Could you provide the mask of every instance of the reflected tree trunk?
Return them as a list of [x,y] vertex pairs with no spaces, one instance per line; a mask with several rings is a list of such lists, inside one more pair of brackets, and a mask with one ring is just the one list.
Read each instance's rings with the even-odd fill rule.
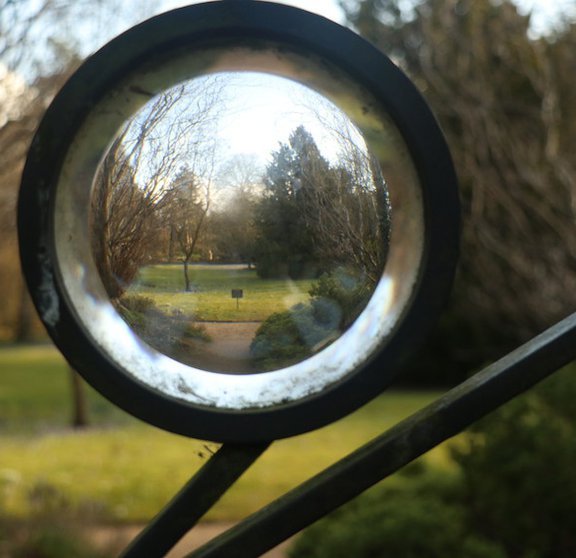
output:
[[211,202],[210,177],[202,185],[196,175],[188,169],[183,169],[171,186],[174,193],[174,210],[171,215],[174,220],[172,225],[183,260],[183,267],[185,287],[186,292],[190,292],[192,288],[189,273],[189,265],[194,256],[206,226],[206,220],[210,207]]
[[170,228],[169,240],[168,257],[168,262],[172,263],[175,258],[175,246],[177,239],[177,235],[174,224],[170,224],[169,228]]
[[189,261],[185,259],[184,264],[184,271],[185,287],[185,291],[187,292],[191,292],[191,283],[189,273]]

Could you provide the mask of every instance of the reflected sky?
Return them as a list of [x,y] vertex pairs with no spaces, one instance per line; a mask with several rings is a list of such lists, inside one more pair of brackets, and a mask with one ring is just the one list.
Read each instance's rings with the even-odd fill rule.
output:
[[[254,164],[263,168],[269,163],[273,154],[298,126],[304,126],[313,136],[323,157],[335,164],[343,154],[342,140],[348,138],[362,149],[367,149],[361,133],[340,110],[323,96],[309,88],[286,78],[255,72],[221,72],[184,83],[182,96],[167,110],[144,146],[146,164],[139,164],[137,172],[142,183],[155,176],[160,188],[174,178],[164,171],[160,180],[157,172],[160,162],[168,152],[180,151],[181,165],[192,166],[201,162],[198,157],[198,141],[203,141],[211,159],[219,162],[218,167],[225,168],[225,162],[239,156],[251,158]],[[155,97],[135,115],[125,142],[136,141],[143,124],[149,117],[159,97]],[[218,174],[211,161],[198,174],[213,177]],[[188,121],[198,120],[198,111],[205,111],[209,116],[199,125],[189,126]],[[176,165],[172,170],[176,172],[180,166]]]
[[267,163],[272,152],[277,149],[280,142],[286,142],[290,134],[297,126],[302,125],[311,133],[321,147],[322,154],[332,161],[336,158],[340,148],[335,134],[322,125],[323,121],[330,120],[336,108],[323,97],[310,89],[285,78],[252,72],[220,74],[227,81],[226,110],[220,121],[218,136],[222,143],[222,149],[233,155],[238,154],[256,155],[262,163]]

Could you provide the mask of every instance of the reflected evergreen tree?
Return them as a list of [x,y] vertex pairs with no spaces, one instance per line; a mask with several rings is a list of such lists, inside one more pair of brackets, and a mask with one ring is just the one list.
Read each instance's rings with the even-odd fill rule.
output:
[[296,278],[317,276],[322,270],[322,264],[316,252],[311,230],[304,217],[303,210],[308,200],[305,190],[309,185],[311,176],[316,176],[330,172],[329,163],[322,157],[312,135],[301,125],[290,135],[288,143],[280,145],[267,169],[263,180],[264,194],[256,209],[256,223],[259,234],[255,254],[258,272],[262,278],[285,277]]
[[322,274],[343,267],[365,277],[368,283],[375,285],[382,270],[387,250],[389,223],[389,204],[384,182],[374,170],[375,166],[369,155],[356,147],[347,156],[345,165],[333,166],[322,156],[313,136],[301,125],[290,135],[288,143],[282,144],[275,153],[263,179],[264,194],[256,208],[256,225],[258,236],[255,252],[258,272],[261,277],[289,277],[293,279],[305,277],[318,277]]

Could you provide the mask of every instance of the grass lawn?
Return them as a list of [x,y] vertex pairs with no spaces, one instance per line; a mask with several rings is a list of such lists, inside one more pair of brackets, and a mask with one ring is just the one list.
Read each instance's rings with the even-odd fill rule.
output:
[[[0,508],[13,515],[25,517],[42,507],[72,506],[106,521],[140,522],[151,518],[206,460],[214,445],[173,435],[143,424],[116,409],[90,390],[89,399],[94,427],[81,431],[72,431],[65,426],[69,416],[68,397],[68,368],[52,347],[0,348]],[[208,520],[236,520],[255,510],[338,459],[409,414],[420,408],[439,394],[428,392],[399,392],[389,391],[349,417],[315,432],[276,442],[207,516]],[[441,466],[450,466],[445,450],[439,447],[425,458]]]
[[[70,389],[71,373],[65,361],[51,344],[31,346],[0,348],[0,433],[41,431],[59,429],[68,425],[72,411],[68,395]],[[108,423],[117,424],[127,420],[127,416],[107,402],[86,385],[86,391],[91,415],[98,424],[103,425]]]
[[[313,281],[309,280],[260,279],[254,271],[241,266],[191,265],[190,270],[194,292],[184,292],[183,266],[179,264],[149,266],[141,270],[138,278],[129,292],[151,298],[159,308],[167,313],[177,310],[203,321],[262,321],[275,312],[283,311],[298,303],[309,299],[309,291]],[[243,298],[238,301],[231,296],[232,289],[243,289]]]

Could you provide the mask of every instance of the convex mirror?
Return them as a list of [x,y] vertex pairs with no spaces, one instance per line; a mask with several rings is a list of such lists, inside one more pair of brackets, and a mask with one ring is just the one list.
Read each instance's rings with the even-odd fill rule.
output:
[[[152,97],[116,134],[96,171],[90,202],[89,231],[92,256],[105,289],[115,308],[142,341],[177,361],[208,371],[241,374],[276,370],[305,360],[338,339],[363,311],[383,273],[390,233],[390,211],[387,186],[375,156],[369,151],[362,133],[336,104],[302,84],[271,74],[235,71],[215,73],[183,82]],[[402,170],[409,177],[413,168]]]
[[447,147],[431,113],[413,85],[388,58],[352,32],[318,16],[285,6],[240,0],[195,5],[163,14],[129,30],[87,60],[54,99],[37,133],[24,172],[19,205],[20,246],[24,270],[36,307],[52,338],[72,364],[92,385],[125,410],[159,427],[190,436],[221,441],[254,441],[288,436],[319,427],[359,407],[387,387],[433,323],[449,290],[456,256],[458,221],[456,182]]

